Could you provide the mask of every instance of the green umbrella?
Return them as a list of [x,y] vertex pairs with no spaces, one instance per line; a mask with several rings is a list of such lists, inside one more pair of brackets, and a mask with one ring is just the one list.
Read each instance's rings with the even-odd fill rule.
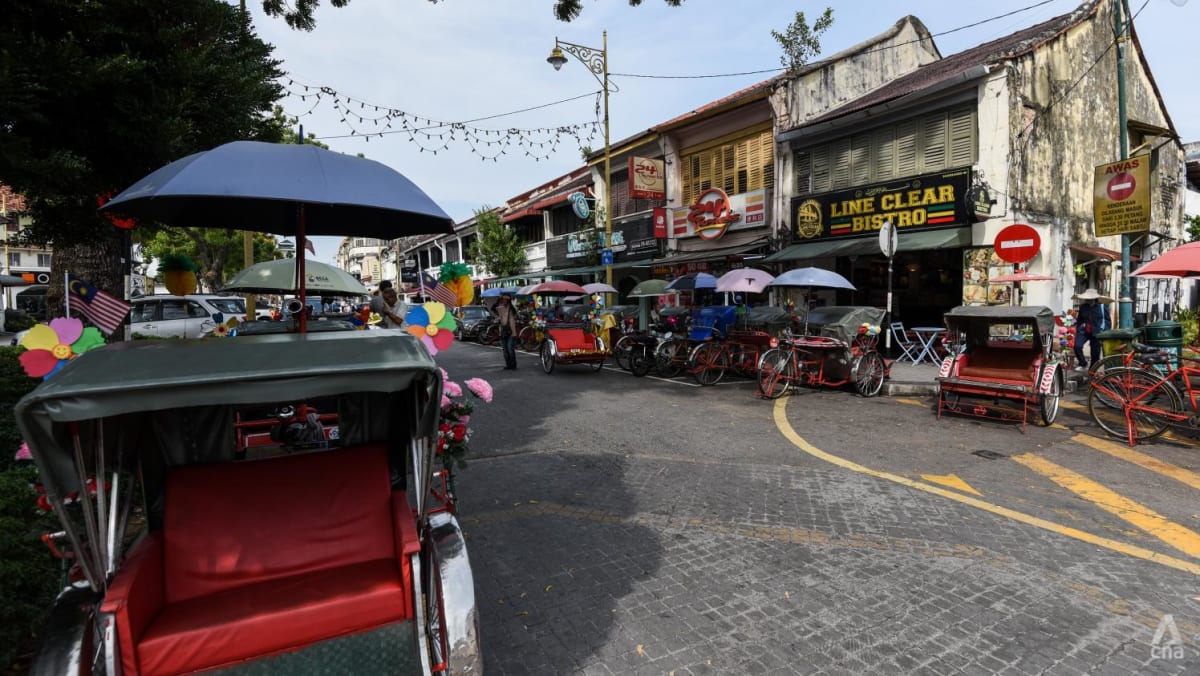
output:
[[672,294],[673,290],[666,290],[668,283],[666,280],[652,279],[640,282],[630,292],[627,297],[631,298],[644,297],[653,297]]
[[[296,259],[290,258],[263,262],[252,265],[237,273],[231,281],[223,287],[222,291],[250,293],[279,293],[300,291],[296,282]],[[306,290],[315,294],[328,295],[368,295],[368,291],[361,282],[347,272],[331,265],[309,260],[305,264]]]

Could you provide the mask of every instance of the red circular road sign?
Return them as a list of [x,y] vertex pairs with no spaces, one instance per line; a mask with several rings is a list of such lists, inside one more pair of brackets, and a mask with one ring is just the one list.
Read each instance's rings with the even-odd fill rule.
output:
[[1040,249],[1041,241],[1039,233],[1031,226],[1024,224],[1013,224],[1003,229],[995,238],[994,245],[997,256],[1007,262],[1016,264],[1025,262],[1033,258]]
[[1106,187],[1106,191],[1109,198],[1114,201],[1122,201],[1129,198],[1133,193],[1136,186],[1136,181],[1133,175],[1125,172],[1121,172],[1112,177],[1108,182]]

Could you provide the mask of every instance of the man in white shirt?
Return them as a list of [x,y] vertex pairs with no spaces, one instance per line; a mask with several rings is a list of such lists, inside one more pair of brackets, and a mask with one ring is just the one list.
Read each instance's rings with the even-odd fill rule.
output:
[[404,317],[407,313],[407,307],[405,303],[399,299],[398,295],[395,289],[389,286],[381,291],[382,305],[380,313],[382,320],[379,327],[383,328],[398,329],[403,328],[404,321]]

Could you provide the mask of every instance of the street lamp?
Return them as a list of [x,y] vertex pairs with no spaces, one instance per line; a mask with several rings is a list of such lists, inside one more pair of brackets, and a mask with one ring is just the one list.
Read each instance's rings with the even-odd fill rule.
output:
[[586,66],[602,85],[603,95],[604,137],[604,177],[605,187],[604,206],[605,228],[605,250],[609,252],[609,257],[605,258],[605,283],[612,286],[611,247],[612,241],[611,186],[611,156],[609,114],[609,86],[607,62],[607,31],[602,34],[602,46],[601,50],[556,39],[556,44],[547,60],[557,71],[567,62],[564,52],[573,56]]

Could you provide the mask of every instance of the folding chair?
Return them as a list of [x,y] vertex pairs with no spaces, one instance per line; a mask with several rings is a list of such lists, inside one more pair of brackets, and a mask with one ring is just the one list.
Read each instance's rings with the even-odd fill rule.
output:
[[902,322],[894,322],[890,324],[894,345],[899,349],[901,353],[896,359],[898,361],[906,359],[911,362],[915,362],[921,348],[920,344],[907,332]]

